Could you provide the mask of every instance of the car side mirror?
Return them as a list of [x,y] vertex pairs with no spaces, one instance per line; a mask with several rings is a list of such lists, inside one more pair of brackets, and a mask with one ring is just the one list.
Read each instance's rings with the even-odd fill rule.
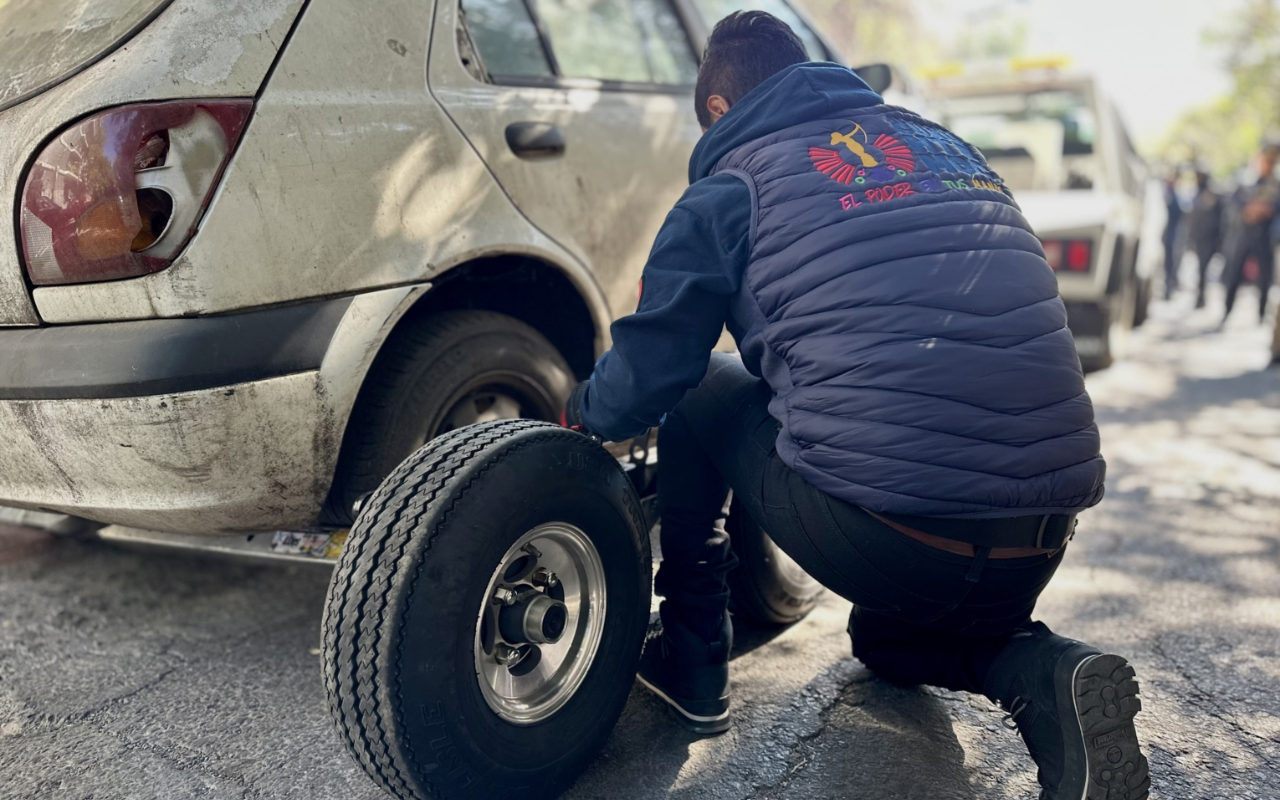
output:
[[889,64],[878,63],[855,68],[854,70],[874,92],[881,94],[893,84],[893,71]]

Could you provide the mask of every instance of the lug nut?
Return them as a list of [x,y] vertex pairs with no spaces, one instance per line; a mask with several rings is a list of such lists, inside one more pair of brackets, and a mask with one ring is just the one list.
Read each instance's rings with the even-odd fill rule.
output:
[[498,643],[495,647],[495,660],[500,664],[510,669],[520,663],[528,653],[528,649],[514,648],[502,643]]
[[539,586],[544,586],[548,588],[555,588],[559,583],[558,577],[552,572],[544,568],[540,568],[533,574],[531,579],[533,584]]
[[540,559],[542,556],[541,552],[531,543],[528,543],[521,549],[535,559]]
[[507,588],[499,588],[495,593],[493,600],[497,603],[506,606],[510,606],[514,604],[518,595],[513,589]]

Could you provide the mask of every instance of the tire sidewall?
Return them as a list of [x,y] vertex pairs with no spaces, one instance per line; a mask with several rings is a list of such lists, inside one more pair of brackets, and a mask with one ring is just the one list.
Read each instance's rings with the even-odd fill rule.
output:
[[802,619],[814,608],[823,590],[820,585],[816,588],[800,586],[791,581],[779,568],[774,550],[781,552],[765,532],[747,513],[736,497],[732,503],[727,525],[731,544],[739,560],[738,567],[729,575],[731,608],[736,614],[762,624],[790,624]]
[[465,386],[481,375],[520,375],[527,386],[514,394],[527,396],[535,416],[554,422],[574,384],[574,376],[558,350],[536,330],[517,319],[490,311],[464,310],[434,313],[396,330],[380,352],[362,387],[344,436],[326,513],[334,523],[350,523],[353,503],[376,487],[419,444],[440,432],[434,429]]
[[421,363],[385,422],[386,442],[405,442],[407,450],[392,452],[390,448],[381,448],[380,471],[387,473],[414,449],[440,433],[439,426],[453,404],[460,400],[465,386],[486,375],[493,379],[479,383],[504,385],[511,382],[505,376],[518,375],[526,386],[512,386],[516,394],[537,407],[537,416],[551,422],[573,387],[572,376],[559,354],[531,329],[525,331],[513,327],[478,327]]
[[[649,568],[638,501],[615,461],[602,449],[577,434],[556,434],[561,446],[521,447],[518,441],[486,457],[471,476],[459,475],[458,484],[466,487],[415,542],[418,550],[392,604],[400,623],[396,662],[382,665],[388,672],[384,685],[397,687],[405,752],[412,753],[421,780],[431,783],[439,797],[464,790],[468,797],[522,790],[543,796],[568,784],[597,752],[613,726],[629,691],[648,617]],[[525,727],[505,722],[489,708],[479,688],[472,651],[483,594],[507,550],[522,535],[542,523],[565,521],[585,531],[599,551],[606,577],[606,617],[601,641],[590,671],[571,699],[548,720]]]

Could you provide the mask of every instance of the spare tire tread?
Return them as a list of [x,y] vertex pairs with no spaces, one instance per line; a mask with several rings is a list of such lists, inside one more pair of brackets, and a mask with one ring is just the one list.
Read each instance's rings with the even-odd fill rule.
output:
[[[337,652],[338,658],[325,660],[325,680],[332,714],[351,754],[386,791],[404,800],[424,800],[411,784],[422,783],[433,798],[444,795],[426,779],[418,759],[407,745],[398,753],[383,710],[390,707],[398,718],[402,712],[391,687],[379,685],[378,662],[385,662],[389,644],[383,633],[388,627],[389,598],[412,535],[422,517],[432,510],[443,488],[449,488],[450,508],[492,464],[488,464],[461,487],[448,487],[451,480],[485,450],[515,433],[532,428],[556,428],[548,423],[528,420],[513,420],[491,423],[478,431],[473,427],[437,437],[396,468],[372,496],[360,516],[373,524],[355,526],[342,554],[334,580],[343,587],[339,602],[326,604],[323,627],[326,654]],[[447,521],[450,509],[443,509],[423,547],[428,553],[438,530]],[[409,580],[408,593],[412,593],[426,559],[421,559]],[[397,648],[394,675],[400,676],[400,655]],[[406,770],[417,780],[405,777]]]

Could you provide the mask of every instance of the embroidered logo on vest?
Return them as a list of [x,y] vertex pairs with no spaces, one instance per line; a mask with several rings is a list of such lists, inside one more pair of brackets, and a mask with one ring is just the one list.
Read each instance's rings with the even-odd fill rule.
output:
[[881,132],[873,141],[862,126],[854,123],[853,130],[848,133],[837,131],[831,133],[830,144],[834,149],[810,146],[809,155],[816,169],[842,184],[864,184],[868,180],[885,182],[907,175],[915,170],[915,159],[911,150],[895,137]]

